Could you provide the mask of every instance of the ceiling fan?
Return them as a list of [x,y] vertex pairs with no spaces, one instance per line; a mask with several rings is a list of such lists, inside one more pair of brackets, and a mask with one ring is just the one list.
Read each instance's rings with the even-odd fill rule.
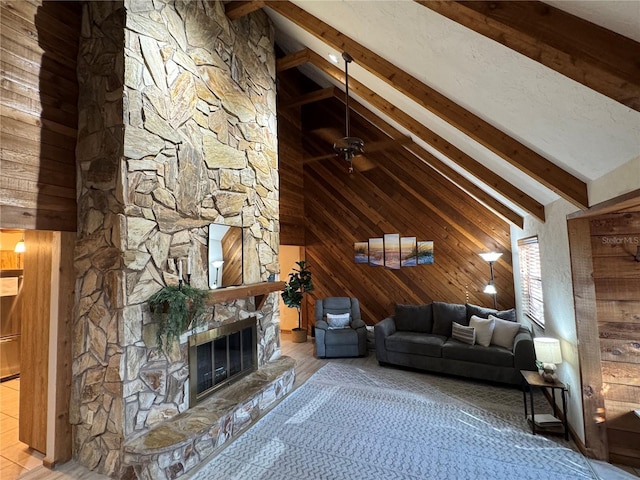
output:
[[349,96],[349,84],[348,65],[354,60],[347,52],[343,52],[342,56],[345,62],[345,91],[346,103],[345,126],[345,136],[334,143],[333,148],[336,154],[342,156],[349,164],[349,173],[353,173],[353,160],[355,156],[362,155],[364,152],[364,141],[357,137],[350,136],[350,119]]
[[[347,52],[343,52],[342,56],[345,62],[345,136],[336,140],[334,140],[339,134],[338,130],[330,127],[318,128],[312,130],[313,134],[319,138],[324,142],[333,143],[333,153],[321,155],[305,159],[305,164],[338,156],[342,158],[349,163],[348,173],[353,173],[354,169],[363,172],[374,168],[378,165],[365,156],[365,142],[360,138],[350,135],[350,106],[348,65],[354,60]],[[366,151],[370,153],[382,150],[397,148],[412,142],[411,138],[407,136],[397,138],[389,138],[368,143]]]

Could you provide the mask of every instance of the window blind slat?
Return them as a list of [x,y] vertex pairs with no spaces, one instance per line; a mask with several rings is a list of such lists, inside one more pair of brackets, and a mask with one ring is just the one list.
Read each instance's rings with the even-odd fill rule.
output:
[[542,326],[544,326],[544,310],[542,286],[540,258],[539,245],[537,236],[518,240],[523,303],[525,312],[524,313]]

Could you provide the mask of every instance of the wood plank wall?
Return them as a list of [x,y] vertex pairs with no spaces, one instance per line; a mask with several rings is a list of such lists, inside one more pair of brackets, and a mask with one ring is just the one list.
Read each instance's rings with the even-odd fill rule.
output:
[[[393,312],[395,303],[416,304],[437,301],[460,303],[468,302],[490,307],[493,298],[481,292],[489,279],[489,266],[477,254],[492,249],[496,241],[477,226],[482,225],[501,232],[508,241],[509,228],[503,221],[485,211],[463,192],[455,192],[444,179],[425,173],[423,169],[398,155],[384,167],[349,175],[338,160],[317,163],[305,168],[305,197],[307,237],[306,250],[316,289],[311,296],[316,299],[331,296],[352,296],[360,300],[363,319],[369,324],[375,324]],[[386,233],[398,233],[402,236],[415,236],[419,240],[434,240],[434,265],[422,265],[395,270],[354,263],[354,242],[380,237]],[[503,242],[498,249],[506,255],[495,266],[499,309],[514,307],[513,281],[510,246]],[[412,190],[406,184],[411,181],[414,185]]]
[[13,250],[0,250],[0,270],[9,269],[23,269],[23,258],[22,254],[15,253]]
[[76,73],[81,12],[81,2],[44,2],[37,0],[12,0],[0,2],[0,59],[2,66],[2,81],[0,88],[0,227],[30,229],[76,231],[75,153],[78,121],[77,110],[78,93]]
[[[363,319],[372,326],[393,312],[395,303],[419,303],[435,301],[468,302],[492,308],[494,299],[482,292],[489,279],[489,266],[477,254],[491,250],[503,252],[503,257],[495,266],[499,308],[506,309],[515,306],[509,225],[420,161],[398,149],[366,154],[367,158],[376,164],[376,168],[349,175],[345,161],[331,158],[304,164],[304,190],[299,190],[300,180],[291,174],[299,172],[302,154],[305,158],[332,152],[330,143],[325,143],[314,132],[331,130],[330,137],[344,131],[344,105],[335,98],[300,107],[278,110],[279,128],[279,152],[281,187],[281,243],[286,245],[288,238],[301,236],[292,233],[291,224],[298,226],[301,214],[296,204],[295,217],[287,215],[293,193],[297,203],[304,197],[305,238],[306,256],[314,276],[315,291],[310,294],[304,325],[313,317],[315,299],[331,296],[352,296],[360,300]],[[385,232],[435,241],[435,264],[393,270],[354,263],[354,242],[382,236]],[[279,106],[296,95],[309,92],[312,88],[296,70],[279,73]],[[380,134],[371,125],[352,115],[352,134],[366,140],[380,139]],[[303,152],[297,149],[298,138],[302,141]]]
[[640,207],[634,212],[609,214],[590,220],[591,243],[593,255],[594,277],[603,380],[603,392],[605,403],[610,461],[640,467],[640,419],[632,411],[640,408],[640,263],[633,259],[640,246]]
[[[278,76],[278,93],[277,97],[278,113],[279,172],[280,188],[279,211],[280,217],[280,245],[303,246],[305,241],[304,233],[304,199],[303,166],[302,162],[303,154],[301,135],[301,107],[283,108],[283,104],[303,91],[302,80],[294,70]],[[288,273],[284,272],[281,278]]]

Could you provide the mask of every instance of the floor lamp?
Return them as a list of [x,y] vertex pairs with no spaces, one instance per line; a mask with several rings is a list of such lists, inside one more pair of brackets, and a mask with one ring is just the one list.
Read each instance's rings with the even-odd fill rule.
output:
[[486,287],[484,288],[483,293],[489,294],[493,296],[494,308],[497,309],[497,290],[495,286],[494,279],[494,271],[493,266],[494,262],[498,260],[502,255],[502,253],[492,252],[478,254],[482,257],[481,258],[489,263],[490,269],[490,280]]

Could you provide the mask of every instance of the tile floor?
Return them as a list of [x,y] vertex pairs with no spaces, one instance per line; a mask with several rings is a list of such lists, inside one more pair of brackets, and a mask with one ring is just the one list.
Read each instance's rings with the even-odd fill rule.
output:
[[18,440],[19,400],[20,380],[19,378],[0,383],[0,480],[14,480],[24,473],[42,465],[43,455],[30,449],[27,445]]

